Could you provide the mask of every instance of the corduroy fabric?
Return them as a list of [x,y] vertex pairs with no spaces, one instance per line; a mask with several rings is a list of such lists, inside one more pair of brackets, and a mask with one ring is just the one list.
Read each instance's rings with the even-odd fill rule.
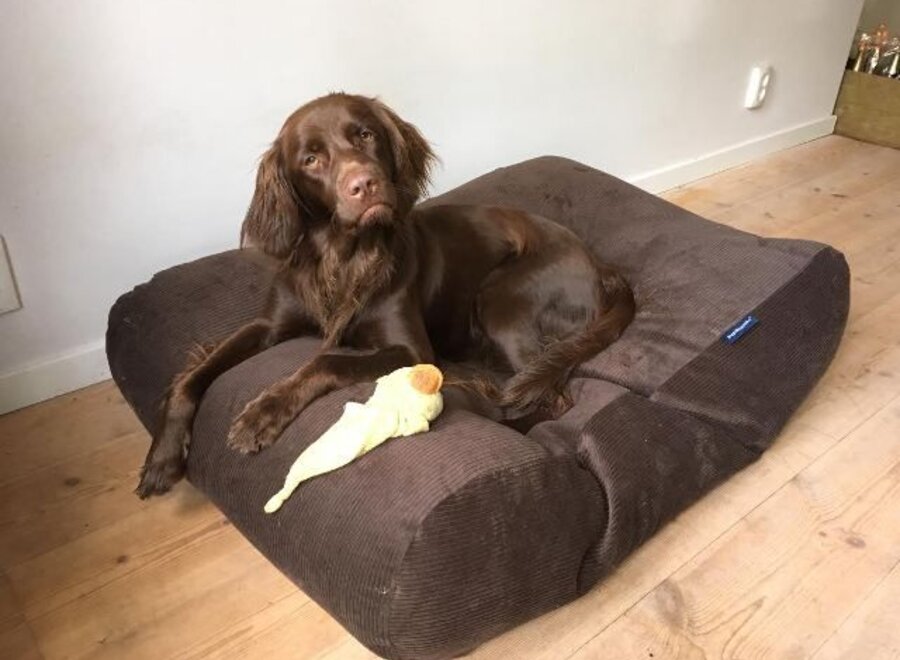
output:
[[[607,511],[607,527],[585,560],[578,587],[585,591],[665,523],[720,481],[757,458],[769,446],[834,355],[846,320],[849,300],[849,271],[842,255],[829,247],[818,252],[803,270],[758,307],[751,310],[760,323],[735,345],[716,340],[663,384],[649,398],[630,393],[615,398],[574,431],[564,418],[536,426],[528,435],[540,440],[563,424],[566,430],[553,434],[559,442],[574,445],[579,463],[593,472],[602,490],[597,506]],[[596,390],[586,400],[599,401]],[[578,407],[589,405],[582,395]]]
[[[230,421],[259,390],[308,361],[318,345],[313,339],[295,339],[279,345],[226,372],[208,391],[197,414],[187,474],[262,552],[369,647],[383,655],[395,655],[398,641],[407,657],[428,657],[435,649],[461,651],[472,644],[468,640],[493,635],[538,607],[537,613],[574,597],[578,566],[602,525],[597,511],[582,493],[597,489],[589,474],[566,457],[551,458],[543,448],[504,426],[449,405],[429,433],[386,444],[339,471],[303,485],[274,516],[263,514],[262,505],[277,490],[295,457],[334,422],[346,400],[365,400],[373,391],[372,385],[359,385],[322,397],[299,416],[273,447],[249,457],[228,450],[223,443]],[[552,551],[556,556],[551,564],[529,576],[535,559]],[[534,544],[548,535],[556,539],[551,548]]]
[[[557,220],[579,233],[601,258],[623,269],[636,289],[640,311],[619,342],[581,366],[569,386],[576,405],[560,419],[538,425],[526,437],[465,409],[454,393],[430,433],[388,443],[349,466],[303,485],[274,517],[263,514],[262,504],[280,485],[293,458],[337,418],[345,401],[366,399],[373,387],[364,384],[325,396],[303,412],[273,447],[248,458],[227,450],[223,442],[233,416],[264,387],[308,361],[318,346],[316,339],[296,339],[270,349],[219,377],[203,399],[194,426],[187,474],[262,552],[373,651],[391,658],[449,657],[582,594],[670,518],[765,449],[827,366],[842,334],[849,300],[847,267],[840,253],[815,242],[764,239],[706,221],[605,174],[565,159],[545,157],[493,172],[427,203],[471,203],[515,206]],[[260,312],[272,264],[251,252],[232,251],[164,271],[119,300],[111,311],[107,347],[113,376],[147,428],[154,429],[156,411],[166,386],[193,344],[218,340]],[[725,329],[752,311],[760,324],[734,345],[719,341]]]
[[256,252],[233,250],[162,271],[117,300],[110,312],[106,341],[107,358],[115,381],[143,424],[152,434],[155,430],[161,402],[172,379],[184,366],[188,352],[199,345],[220,341],[242,325],[258,316],[263,310],[268,286],[272,280],[275,264]]
[[609,175],[568,160],[546,157],[494,171],[425,204],[489,204],[515,207],[546,216],[574,230],[601,259],[618,267],[634,286],[638,307],[636,318],[619,341],[583,365],[576,373],[620,384],[632,391],[648,395],[720,336],[726,328],[764,300],[805,266],[811,257],[825,246],[811,241],[766,239],[706,220]]

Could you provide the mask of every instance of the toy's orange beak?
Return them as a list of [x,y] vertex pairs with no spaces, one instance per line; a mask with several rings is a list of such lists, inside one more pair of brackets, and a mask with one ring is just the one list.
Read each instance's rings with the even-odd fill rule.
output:
[[436,366],[429,364],[420,364],[413,367],[410,376],[412,387],[423,394],[433,394],[439,391],[443,382],[443,374]]

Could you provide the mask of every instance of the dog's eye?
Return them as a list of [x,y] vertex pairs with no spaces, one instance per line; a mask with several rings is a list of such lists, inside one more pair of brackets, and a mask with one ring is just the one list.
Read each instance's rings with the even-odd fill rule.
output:
[[318,162],[318,160],[317,156],[313,155],[308,155],[304,160],[304,165],[309,166],[311,166]]
[[372,141],[375,137],[375,133],[368,129],[362,129],[360,133],[361,139],[365,141]]

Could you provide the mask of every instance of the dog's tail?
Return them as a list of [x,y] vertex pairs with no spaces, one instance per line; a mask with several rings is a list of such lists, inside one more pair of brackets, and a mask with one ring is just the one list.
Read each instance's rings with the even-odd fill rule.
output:
[[557,417],[571,407],[571,402],[565,393],[565,385],[575,367],[603,350],[616,340],[633,319],[635,312],[635,302],[632,289],[624,278],[613,270],[601,267],[598,277],[604,305],[592,320],[579,330],[550,344],[523,369],[515,374],[501,386],[485,378],[477,377],[465,383],[454,383],[476,392],[501,407],[509,418],[513,419],[536,413],[541,417]]

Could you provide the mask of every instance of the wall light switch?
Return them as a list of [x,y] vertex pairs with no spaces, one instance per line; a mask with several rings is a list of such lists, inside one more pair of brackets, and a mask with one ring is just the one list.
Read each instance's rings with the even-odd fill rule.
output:
[[6,245],[2,236],[0,236],[0,314],[16,310],[22,307],[21,301],[16,286]]

